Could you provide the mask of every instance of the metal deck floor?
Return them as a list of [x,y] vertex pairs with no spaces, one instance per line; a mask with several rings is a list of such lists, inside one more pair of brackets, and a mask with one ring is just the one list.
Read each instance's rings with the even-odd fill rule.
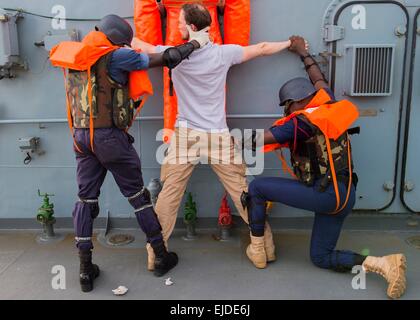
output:
[[[71,233],[68,233],[63,241],[53,244],[38,244],[35,239],[37,233],[25,231],[0,231],[0,299],[189,299],[360,299],[386,299],[386,284],[380,276],[367,274],[367,288],[363,290],[353,290],[351,284],[353,275],[336,273],[331,271],[319,269],[311,264],[308,253],[310,232],[306,230],[275,230],[278,260],[263,270],[258,270],[250,263],[245,254],[245,248],[249,241],[245,230],[240,231],[228,242],[220,242],[213,239],[211,230],[200,230],[198,240],[190,242],[184,241],[180,232],[176,232],[170,242],[170,248],[178,253],[180,260],[178,266],[165,277],[157,278],[146,270],[146,253],[142,243],[144,237],[138,230],[120,230],[137,236],[135,242],[125,247],[112,248],[95,239],[94,261],[101,267],[101,275],[95,283],[95,290],[90,293],[81,293],[78,284],[78,260]],[[357,252],[368,249],[372,255],[383,255],[398,252],[406,253],[408,262],[408,270],[407,275],[408,287],[403,299],[420,299],[420,251],[404,242],[408,237],[419,232],[343,231],[338,247],[355,250]],[[66,290],[54,290],[50,284],[54,275],[51,272],[53,265],[63,265],[66,270]],[[125,296],[119,297],[114,296],[111,290],[123,284],[130,289]],[[165,287],[164,280],[169,276],[175,284]]]

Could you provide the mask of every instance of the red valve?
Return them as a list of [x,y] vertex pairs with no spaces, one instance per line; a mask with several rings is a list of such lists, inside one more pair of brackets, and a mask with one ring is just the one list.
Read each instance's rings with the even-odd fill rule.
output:
[[219,209],[219,213],[218,224],[223,227],[227,227],[232,225],[233,222],[231,213],[231,209],[229,206],[227,199],[227,194],[225,191],[225,194],[222,200],[221,205]]

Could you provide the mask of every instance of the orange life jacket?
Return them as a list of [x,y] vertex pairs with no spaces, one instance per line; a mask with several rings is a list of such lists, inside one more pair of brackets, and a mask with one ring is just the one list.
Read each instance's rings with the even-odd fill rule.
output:
[[[218,22],[218,13],[217,9],[224,1],[224,43],[229,44],[238,44],[244,46],[249,45],[250,31],[250,0],[204,0],[200,2],[207,7],[212,18],[212,24],[209,32],[213,42],[221,45],[223,42]],[[136,27],[136,36],[143,41],[156,45],[163,44],[162,36],[161,15],[156,0],[135,0],[135,15],[134,19]],[[164,117],[164,142],[168,143],[174,128],[178,112],[177,103],[176,92],[171,90],[169,70],[164,67],[163,79],[164,91],[164,107],[163,111]],[[166,37],[165,45],[174,46],[184,43],[178,29],[178,25],[179,13],[183,4],[197,2],[196,0],[163,0],[162,3],[166,10]]]
[[[334,213],[340,212],[347,204],[350,193],[352,181],[352,165],[350,143],[347,131],[355,120],[356,121],[359,115],[357,107],[348,100],[343,100],[331,103],[331,96],[322,88],[303,110],[296,111],[288,116],[280,119],[275,122],[272,126],[280,126],[293,119],[298,116],[302,116],[304,120],[314,126],[325,140],[326,150],[326,156],[328,163],[336,196],[336,208]],[[336,170],[331,147],[331,143],[335,143],[339,139],[343,139],[347,146],[346,152],[348,161],[347,166],[349,173],[349,182],[346,199],[343,206],[340,209],[340,197],[338,187]],[[296,178],[293,171],[288,165],[281,152],[281,148],[290,148],[289,142],[285,144],[268,144],[264,146],[264,152],[280,150],[278,154],[284,170]]]
[[[97,31],[93,31],[86,35],[82,42],[66,41],[61,43],[53,48],[50,53],[50,60],[53,66],[60,67],[63,69],[66,91],[66,101],[68,122],[70,130],[73,136],[73,124],[70,103],[67,93],[67,70],[87,71],[88,75],[88,79],[91,79],[91,67],[103,56],[120,48],[114,45],[109,41],[104,33]],[[146,71],[142,70],[129,73],[129,90],[131,98],[136,101],[143,97],[143,99],[130,125],[131,126],[147,99],[148,95],[153,94],[153,88]],[[92,108],[90,108],[90,122],[89,124],[91,148],[93,152],[94,130]],[[89,105],[92,105],[92,86],[89,80],[88,87],[88,95]],[[76,149],[81,152],[75,141],[74,142]]]

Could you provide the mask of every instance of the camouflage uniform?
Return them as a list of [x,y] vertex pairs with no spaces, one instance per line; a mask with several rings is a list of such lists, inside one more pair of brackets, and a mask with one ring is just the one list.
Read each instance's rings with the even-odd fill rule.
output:
[[[102,57],[92,68],[91,73],[92,101],[93,108],[92,112],[94,120],[94,128],[109,128],[114,126],[121,129],[125,129],[130,125],[135,113],[135,103],[129,96],[128,87],[119,84],[112,80],[108,75],[107,68],[112,52]],[[73,124],[75,128],[89,128],[90,111],[88,93],[88,72],[70,71],[68,79],[68,95],[72,109]]]
[[[322,179],[322,183],[320,187],[320,191],[324,191],[332,181],[326,141],[324,134],[315,126],[310,123],[303,115],[297,117],[305,122],[314,134],[312,137],[303,142],[294,142],[299,144],[291,154],[291,161],[295,174],[299,181],[308,186],[313,186],[317,179]],[[330,139],[330,145],[335,171],[339,179],[347,181],[348,171],[348,145],[349,141],[346,132],[336,140]]]

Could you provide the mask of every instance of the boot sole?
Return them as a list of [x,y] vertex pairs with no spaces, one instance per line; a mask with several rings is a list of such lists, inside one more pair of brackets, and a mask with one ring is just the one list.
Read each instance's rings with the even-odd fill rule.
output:
[[91,292],[93,289],[93,283],[89,284],[81,284],[81,288],[82,292]]
[[169,254],[173,255],[172,256],[172,264],[171,264],[164,269],[154,267],[154,275],[157,277],[161,277],[167,273],[178,265],[179,259],[176,253],[170,252]]
[[163,271],[158,270],[154,270],[154,276],[159,277],[161,277],[170,271],[171,269]]
[[249,259],[254,265],[256,268],[261,269],[265,269],[267,265],[267,263],[265,262],[258,262],[254,261],[251,257],[252,256],[249,252],[249,250],[247,247],[246,254]]
[[277,259],[275,254],[274,253],[270,254],[269,255],[266,251],[266,255],[267,263],[275,262]]
[[406,288],[406,281],[405,272],[407,267],[407,263],[406,258],[403,254],[397,254],[394,259],[394,261],[397,265],[398,271],[398,275],[395,281],[394,282],[389,284],[387,292],[388,296],[393,299],[397,299],[401,297],[404,293]]
[[176,264],[170,268],[166,270],[154,269],[154,276],[159,277],[161,277],[168,273],[168,272],[174,268],[177,264]]

